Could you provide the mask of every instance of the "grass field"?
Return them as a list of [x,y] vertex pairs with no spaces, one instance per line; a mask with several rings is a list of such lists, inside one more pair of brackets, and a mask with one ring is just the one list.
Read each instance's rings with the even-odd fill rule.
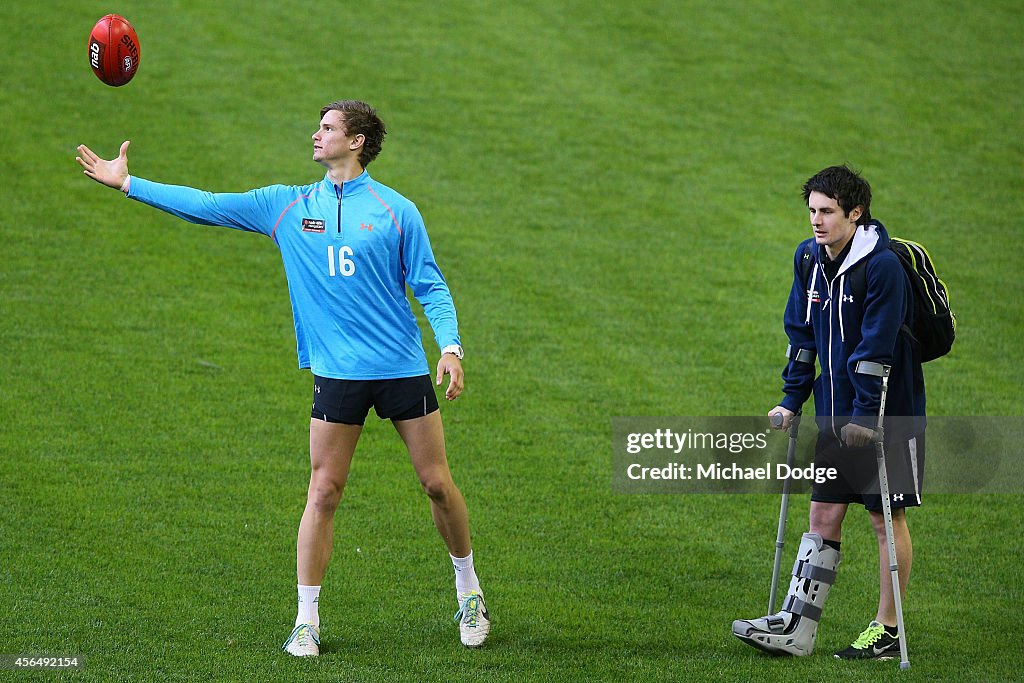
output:
[[[844,560],[812,658],[767,659],[729,635],[733,618],[760,616],[766,601],[778,505],[775,495],[615,495],[611,489],[611,417],[762,414],[778,399],[785,338],[781,326],[794,245],[808,233],[798,187],[820,167],[848,161],[862,170],[875,189],[873,212],[893,233],[926,242],[951,288],[960,322],[955,352],[926,368],[930,414],[1024,416],[1021,316],[1024,10],[1019,2],[622,2],[417,3],[70,2],[5,4],[0,111],[3,141],[0,290],[0,653],[84,654],[87,668],[66,674],[2,672],[0,680],[165,681],[622,680],[737,681],[1013,680],[1021,677],[1023,578],[1016,546],[1024,506],[1019,495],[935,495],[909,516],[917,555],[905,610],[913,668],[901,673],[894,662],[846,666],[830,657],[865,627],[877,603],[876,550],[866,515],[852,510],[843,540]],[[192,226],[99,187],[81,174],[73,158],[79,142],[111,157],[127,138],[134,175],[222,192],[320,179],[308,143],[321,105],[340,97],[363,98],[378,106],[392,133],[370,173],[418,202],[458,307],[469,388],[458,402],[443,406],[451,465],[470,507],[477,564],[495,619],[492,640],[479,652],[458,645],[449,564],[400,441],[387,423],[368,421],[338,519],[335,553],[322,596],[323,654],[318,661],[295,661],[278,652],[295,615],[294,542],[308,475],[309,373],[296,371],[292,322],[280,259],[272,242],[249,234]],[[124,88],[104,87],[89,71],[85,45],[92,22],[114,10],[134,22],[143,48],[139,74]],[[792,501],[785,568],[806,522],[807,498]]]

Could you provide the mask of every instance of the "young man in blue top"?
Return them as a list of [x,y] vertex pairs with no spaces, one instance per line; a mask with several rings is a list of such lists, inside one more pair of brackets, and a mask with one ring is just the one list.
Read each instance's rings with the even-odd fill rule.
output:
[[77,159],[86,175],[135,199],[192,222],[262,233],[273,240],[281,252],[291,298],[300,368],[309,368],[315,377],[310,427],[311,476],[297,540],[298,616],[283,650],[295,656],[318,656],[320,639],[319,592],[332,550],[334,519],[365,418],[371,406],[381,419],[391,419],[403,441],[429,500],[434,522],[449,551],[455,571],[460,639],[468,647],[482,646],[491,625],[474,567],[466,505],[450,475],[440,414],[417,323],[406,295],[406,284],[422,305],[441,352],[434,383],[451,376],[444,396],[454,401],[463,390],[462,350],[454,305],[446,283],[436,263],[421,216],[412,202],[369,176],[365,169],[379,153],[387,130],[373,108],[361,101],[343,100],[323,107],[318,130],[312,135],[313,159],[327,169],[323,181],[307,186],[274,185],[242,193],[214,193],[151,182],[128,174],[126,140],[114,160],[103,160],[82,144]]
[[[907,333],[912,313],[910,283],[897,256],[888,248],[889,238],[884,226],[870,215],[871,188],[865,179],[844,165],[826,168],[808,180],[802,191],[809,210],[813,237],[799,244],[794,257],[794,279],[785,315],[785,326],[790,345],[789,361],[783,374],[785,398],[769,411],[779,429],[785,429],[813,392],[819,434],[815,450],[815,467],[837,469],[840,478],[812,485],[809,530],[802,538],[787,597],[779,613],[733,623],[733,633],[746,643],[775,654],[809,655],[813,651],[818,624],[839,564],[842,523],[850,503],[862,503],[869,512],[880,548],[880,595],[876,617],[851,646],[835,654],[839,659],[884,659],[899,656],[898,628],[873,440],[880,408],[881,378],[856,371],[860,362],[891,366],[885,409],[888,419],[885,434],[886,465],[889,474],[894,536],[902,597],[911,571],[912,549],[905,509],[920,504],[920,486],[923,473],[925,396],[921,361]],[[822,371],[816,378],[815,356]]]

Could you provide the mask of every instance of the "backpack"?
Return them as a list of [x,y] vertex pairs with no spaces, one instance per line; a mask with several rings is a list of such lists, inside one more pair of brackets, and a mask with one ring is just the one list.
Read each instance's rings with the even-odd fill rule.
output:
[[[917,349],[922,362],[927,362],[948,354],[955,339],[956,317],[950,307],[948,292],[945,284],[938,276],[928,252],[921,244],[900,238],[890,237],[889,249],[897,255],[911,284],[913,313],[913,324],[909,328],[905,323],[901,329],[910,339]],[[867,291],[866,270],[862,262],[852,269],[851,287],[860,301],[864,300]],[[816,244],[812,241],[806,246],[801,265],[804,283],[808,280],[813,267]]]

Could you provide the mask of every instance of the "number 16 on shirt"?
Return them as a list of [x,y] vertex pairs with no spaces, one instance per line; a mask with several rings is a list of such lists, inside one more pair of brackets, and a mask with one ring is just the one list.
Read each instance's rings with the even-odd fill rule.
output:
[[333,245],[328,245],[327,249],[329,266],[329,273],[332,277],[337,275],[339,271],[341,275],[346,277],[351,276],[355,273],[355,263],[350,258],[353,254],[352,247],[344,246],[339,247],[337,257],[337,266],[335,262],[335,250]]

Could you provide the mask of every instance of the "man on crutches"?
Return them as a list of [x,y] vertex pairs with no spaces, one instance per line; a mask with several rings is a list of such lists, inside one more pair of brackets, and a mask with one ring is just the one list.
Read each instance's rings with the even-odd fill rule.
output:
[[[889,237],[882,224],[870,217],[871,191],[867,181],[846,166],[826,168],[808,180],[803,189],[814,237],[799,244],[794,257],[794,280],[784,319],[790,345],[784,379],[784,399],[769,412],[774,427],[786,430],[813,392],[818,433],[814,465],[819,468],[835,467],[840,477],[812,486],[809,531],[802,536],[788,591],[779,611],[760,618],[734,621],[733,634],[752,646],[776,654],[807,655],[813,652],[819,622],[839,565],[842,523],[851,502],[866,506],[879,544],[880,599],[875,617],[849,647],[836,653],[839,659],[887,659],[899,656],[904,667],[908,665],[901,603],[911,571],[912,549],[905,508],[921,505],[920,486],[923,474],[925,394],[921,362],[908,331],[912,313],[910,284],[897,256],[889,248]],[[902,482],[889,490],[888,480]],[[884,422],[885,415],[901,418]]]

